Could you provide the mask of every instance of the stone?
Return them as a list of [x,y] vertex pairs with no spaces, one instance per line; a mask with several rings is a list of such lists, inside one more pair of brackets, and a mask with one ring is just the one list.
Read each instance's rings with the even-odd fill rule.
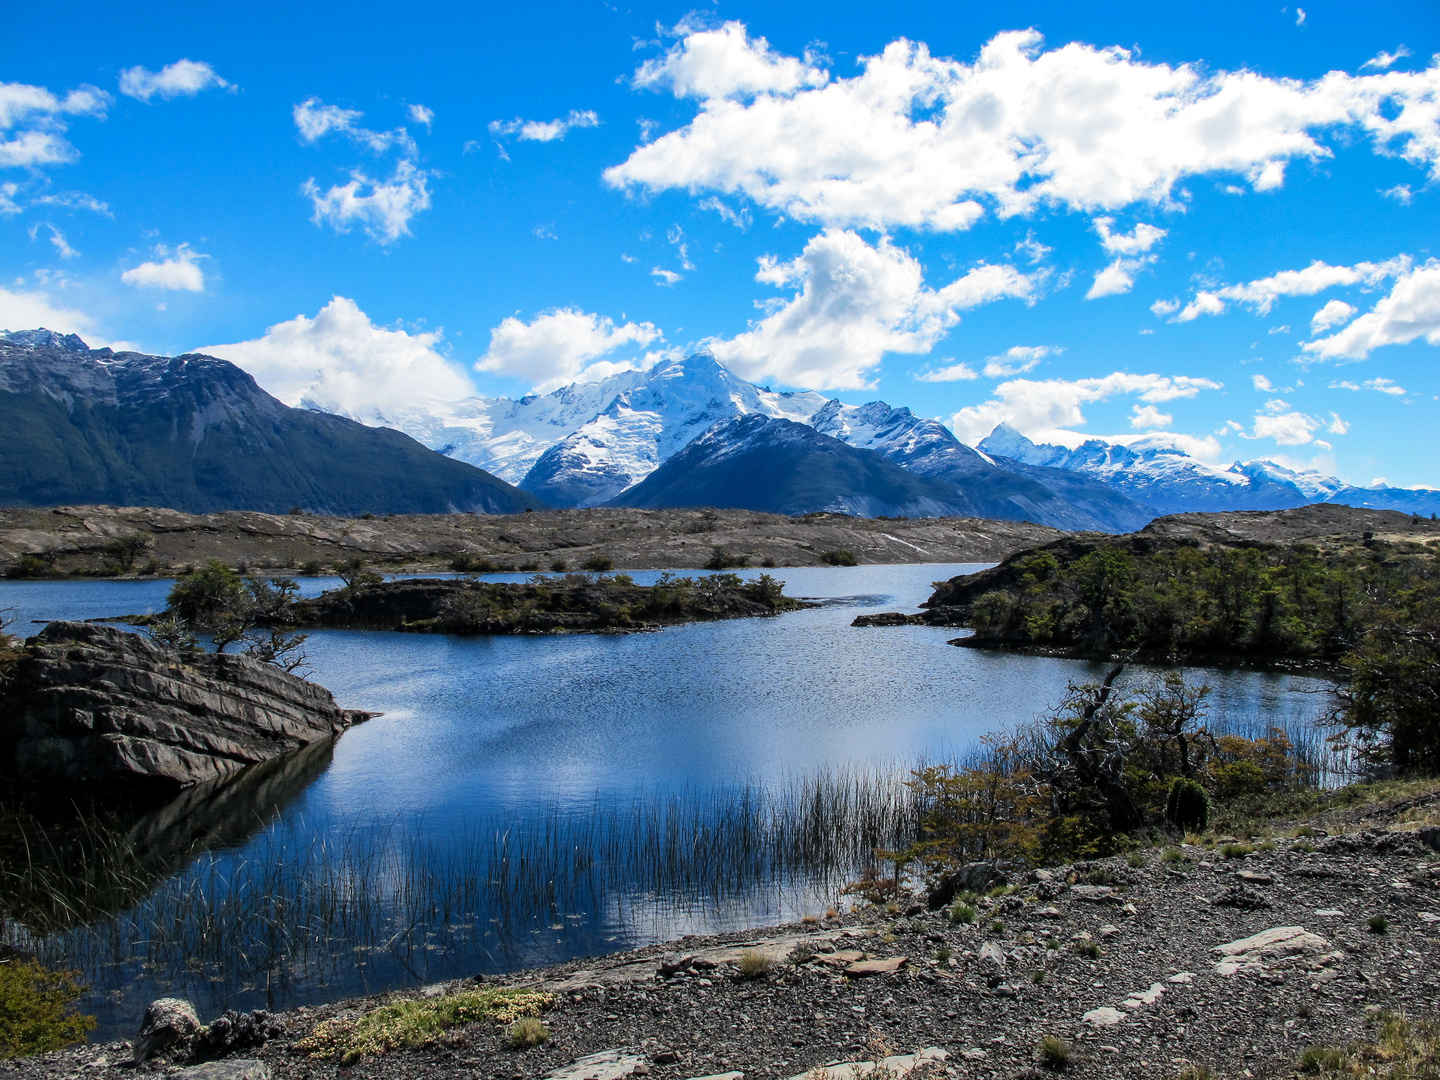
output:
[[1418,912],[1418,918],[1422,921],[1428,923],[1440,923],[1440,915],[1429,912]]
[[339,708],[325,688],[240,654],[184,654],[162,647],[144,636],[104,625],[54,621],[27,642],[24,656],[0,700],[0,774],[23,777],[29,785],[109,789],[168,799],[183,789],[334,737],[373,714]]
[[1121,934],[1120,928],[1112,924],[1107,924],[1100,927],[1098,931],[1099,935],[1103,938],[1113,938]]
[[1275,927],[1249,937],[1214,947],[1213,951],[1220,954],[1222,958],[1216,965],[1216,973],[1223,975],[1232,975],[1241,970],[1263,970],[1267,962],[1317,954],[1328,948],[1330,942],[1300,927]]
[[659,972],[663,976],[668,977],[693,965],[695,960],[694,955],[683,955],[673,952],[667,952],[662,958],[659,968]]
[[140,1031],[133,1045],[133,1059],[138,1063],[175,1046],[187,1043],[199,1033],[202,1027],[194,1006],[190,1002],[175,998],[160,998],[151,1002],[144,1014]]
[[270,1068],[264,1062],[253,1059],[230,1059],[226,1060],[209,1062],[183,1069],[171,1075],[171,1080],[271,1080],[272,1074]]
[[1121,1003],[1125,1008],[1136,1010],[1156,1003],[1164,995],[1164,989],[1161,983],[1156,982],[1151,985],[1148,990],[1133,992]]
[[864,959],[864,953],[858,950],[838,950],[825,954],[819,954],[814,958],[822,963],[833,966],[844,967]]
[[1326,909],[1319,909],[1315,911],[1316,916],[1321,917],[1344,917],[1344,912],[1338,909],[1330,908]]
[[1087,1011],[1082,1017],[1082,1022],[1098,1027],[1106,1027],[1121,1023],[1125,1018],[1125,1014],[1113,1007],[1105,1006]]
[[948,1054],[943,1048],[929,1047],[914,1054],[893,1055],[878,1061],[839,1061],[817,1066],[806,1072],[790,1078],[790,1080],[856,1080],[869,1075],[879,1069],[887,1080],[896,1080],[923,1066],[942,1063],[948,1059]]
[[926,904],[928,909],[934,911],[946,906],[960,893],[966,891],[980,892],[996,885],[1004,885],[1007,881],[1006,875],[992,862],[974,862],[966,865],[954,872],[943,877],[937,885],[927,893]]
[[690,1080],[743,1080],[744,1073],[740,1071],[733,1071],[701,1077],[690,1078]]
[[1167,981],[1177,984],[1188,984],[1194,981],[1195,973],[1184,971],[1169,976]]
[[570,1064],[548,1073],[545,1080],[620,1080],[633,1074],[641,1067],[647,1065],[645,1058],[635,1048],[617,1048],[583,1056]]
[[864,960],[851,963],[843,969],[843,975],[854,978],[859,978],[891,974],[899,971],[907,962],[908,957],[898,956],[887,959],[879,960]]
[[1078,899],[1090,902],[1101,903],[1120,903],[1121,899],[1113,887],[1096,885],[1076,885],[1071,888],[1071,893]]
[[1003,969],[1006,965],[1006,956],[1001,946],[997,942],[991,941],[983,944],[976,957],[979,961],[992,963]]
[[1063,914],[1060,909],[1051,906],[1047,906],[1036,910],[1033,915],[1037,918],[1061,918]]
[[975,1047],[964,1050],[961,1056],[968,1060],[982,1060],[987,1057],[987,1053],[983,1048]]
[[1263,885],[1267,886],[1274,883],[1274,879],[1271,875],[1260,872],[1242,869],[1238,871],[1235,876],[1241,881],[1253,885]]

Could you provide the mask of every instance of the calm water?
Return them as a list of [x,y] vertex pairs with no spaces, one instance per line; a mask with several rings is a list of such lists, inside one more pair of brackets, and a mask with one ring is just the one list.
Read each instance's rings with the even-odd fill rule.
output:
[[[592,815],[599,809],[751,785],[774,787],[799,774],[961,755],[984,733],[1029,720],[1061,697],[1068,682],[1098,677],[1096,664],[975,652],[945,644],[957,631],[924,627],[857,629],[848,624],[863,611],[912,610],[930,594],[932,582],[977,566],[930,565],[785,569],[788,594],[823,600],[823,607],[770,619],[719,622],[635,635],[489,639],[360,632],[316,632],[307,644],[314,680],[330,688],[342,705],[385,713],[343,735],[332,752],[254,814],[256,833],[235,837],[222,859],[240,863],[268,857],[277,837],[338,837],[378,822],[396,823],[433,843],[438,860],[481,835]],[[174,982],[178,973],[136,967],[96,1005],[107,1029],[129,1031],[138,1000],[161,988],[196,994],[205,1013],[229,1006],[285,1005],[390,985],[605,952],[682,933],[759,923],[824,906],[823,887],[782,874],[730,889],[721,903],[700,884],[683,897],[635,884],[593,886],[583,911],[550,910],[545,932],[512,925],[521,916],[469,913],[490,926],[469,943],[453,941],[402,961],[373,958],[356,969],[334,964],[322,975],[301,970]],[[162,608],[170,582],[0,582],[0,605],[17,617],[11,632],[29,633],[33,621],[97,617]],[[1211,671],[1213,722],[1245,725],[1260,717],[1283,726],[1303,726],[1325,706],[1319,681],[1286,675]],[[330,579],[302,579],[307,595],[337,583]]]

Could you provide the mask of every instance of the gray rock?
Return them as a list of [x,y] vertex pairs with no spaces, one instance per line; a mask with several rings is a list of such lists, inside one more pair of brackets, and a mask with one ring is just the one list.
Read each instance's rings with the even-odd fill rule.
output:
[[339,708],[325,688],[241,655],[185,655],[162,647],[145,637],[109,626],[56,621],[27,642],[26,654],[0,702],[0,774],[26,778],[27,783],[123,789],[164,796],[335,736],[371,714]]
[[991,862],[974,862],[966,865],[943,878],[927,895],[926,906],[933,911],[943,907],[950,903],[958,893],[966,891],[982,891],[997,885],[1007,884],[1006,874]]
[[268,1066],[263,1062],[253,1059],[233,1059],[229,1060],[209,1062],[183,1069],[173,1074],[171,1080],[271,1080],[272,1074]]
[[173,998],[161,998],[154,1001],[148,1006],[143,1017],[141,1029],[134,1043],[133,1054],[135,1062],[142,1062],[154,1055],[176,1046],[186,1044],[200,1032],[201,1025],[194,1006],[189,1001]]

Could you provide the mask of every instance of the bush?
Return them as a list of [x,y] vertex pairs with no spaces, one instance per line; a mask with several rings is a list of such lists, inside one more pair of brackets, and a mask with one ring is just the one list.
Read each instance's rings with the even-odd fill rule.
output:
[[969,903],[959,901],[950,908],[949,919],[952,924],[975,924],[977,916],[977,909]]
[[13,1058],[51,1051],[83,1040],[96,1024],[95,1018],[75,1012],[74,1003],[88,988],[77,981],[78,972],[48,971],[33,959],[13,959],[0,964],[0,1058]]
[[1091,960],[1097,960],[1101,955],[1101,950],[1098,944],[1092,941],[1082,941],[1075,943],[1073,949],[1076,954]]
[[712,547],[712,553],[704,568],[711,570],[721,570],[746,567],[749,563],[749,556],[732,554],[727,547],[716,545]]
[[1209,799],[1203,787],[1196,781],[1180,777],[1173,782],[1168,791],[1165,808],[1165,818],[1173,826],[1182,832],[1201,832],[1208,826],[1210,811]]
[[1058,1035],[1051,1034],[1042,1037],[1037,1048],[1037,1060],[1042,1067],[1057,1071],[1063,1070],[1068,1066],[1070,1059],[1070,1049],[1068,1043]]
[[553,573],[565,573],[568,569],[568,562],[564,559],[556,559],[550,564],[550,568]]
[[1368,928],[1372,933],[1379,934],[1383,934],[1387,933],[1390,925],[1389,921],[1384,915],[1375,915],[1370,918],[1367,923]]
[[584,560],[580,565],[583,570],[594,572],[607,572],[614,569],[614,560],[610,556],[602,554],[596,554]]
[[833,566],[857,566],[858,562],[854,552],[847,549],[823,551],[818,557],[822,563]]

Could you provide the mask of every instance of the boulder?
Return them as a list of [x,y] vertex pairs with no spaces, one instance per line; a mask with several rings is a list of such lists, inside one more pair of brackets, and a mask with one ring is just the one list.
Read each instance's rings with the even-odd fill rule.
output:
[[202,1029],[194,1006],[190,1002],[175,998],[161,998],[153,1001],[146,1009],[140,1031],[133,1045],[133,1055],[136,1062],[143,1062],[155,1055],[177,1046],[187,1045]]
[[271,1080],[272,1076],[271,1070],[264,1062],[254,1059],[233,1059],[221,1061],[214,1061],[186,1068],[172,1074],[172,1080]]
[[31,786],[112,789],[158,798],[173,797],[178,791],[335,736],[372,714],[339,708],[325,688],[244,656],[212,653],[187,654],[164,648],[146,637],[110,626],[56,621],[28,641],[14,676],[0,697],[0,775]]
[[1005,873],[992,862],[976,862],[968,864],[945,876],[927,894],[926,903],[929,910],[937,910],[949,904],[957,894],[966,891],[980,892],[996,885],[1005,885],[1007,880]]

